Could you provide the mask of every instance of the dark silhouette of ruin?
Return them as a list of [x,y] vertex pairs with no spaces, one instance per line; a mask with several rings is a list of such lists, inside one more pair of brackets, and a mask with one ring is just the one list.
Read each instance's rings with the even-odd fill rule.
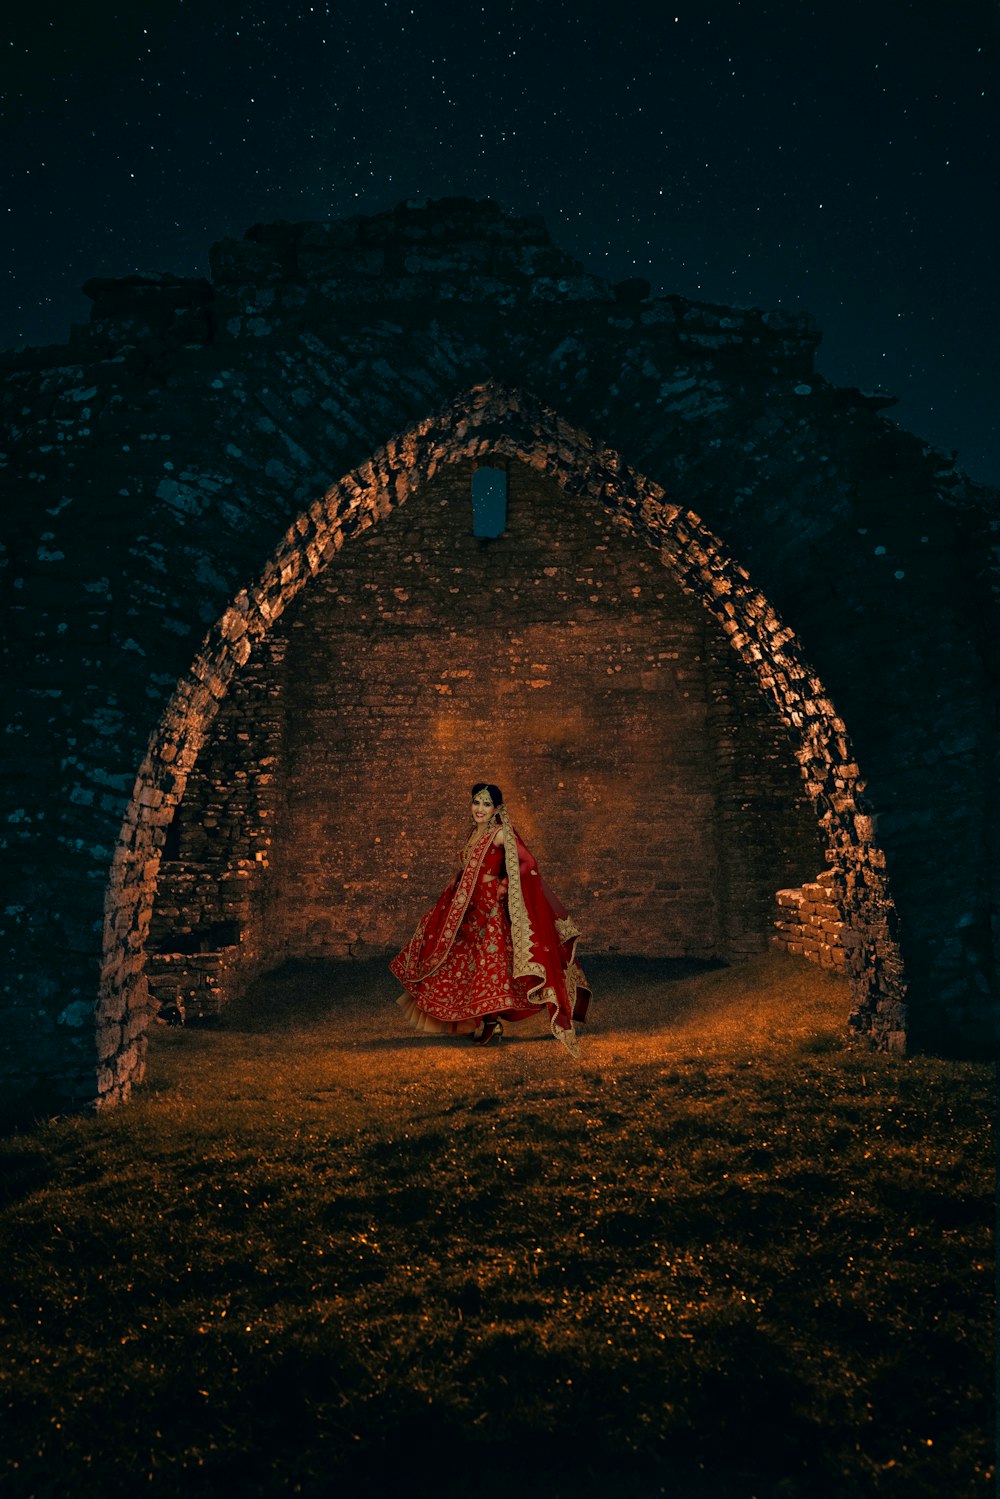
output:
[[[496,775],[544,836],[549,819],[576,830],[578,889],[561,889],[597,950],[738,959],[779,939],[848,974],[854,1001],[844,1027],[877,1047],[990,1048],[996,1035],[996,495],[881,414],[889,398],[831,386],[812,370],[819,334],[810,317],[657,297],[638,279],[610,285],[557,249],[540,220],[508,216],[490,202],[443,200],[340,223],[261,225],[211,248],[211,280],[160,275],[91,280],[92,318],[62,345],[2,357],[8,652],[13,664],[6,756],[5,1071],[7,1098],[41,1110],[119,1101],[142,1076],[146,1029],[158,1006],[217,1008],[252,975],[293,956],[351,957],[397,946],[413,922],[412,882],[451,827],[471,778]],[[493,540],[474,535],[469,481],[482,464],[503,469],[509,485],[507,528]],[[780,886],[806,889],[795,921],[773,899]]]

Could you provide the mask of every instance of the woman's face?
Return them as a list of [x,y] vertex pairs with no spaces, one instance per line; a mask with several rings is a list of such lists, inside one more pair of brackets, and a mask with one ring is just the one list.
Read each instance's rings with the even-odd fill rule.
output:
[[471,805],[473,821],[477,827],[487,825],[494,810],[493,803],[487,791],[480,791],[473,797]]

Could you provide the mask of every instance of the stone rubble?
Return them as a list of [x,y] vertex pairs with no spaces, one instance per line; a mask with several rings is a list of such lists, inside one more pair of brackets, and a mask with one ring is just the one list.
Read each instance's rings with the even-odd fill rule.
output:
[[847,961],[844,939],[844,909],[838,888],[836,871],[829,869],[821,872],[815,880],[797,888],[780,889],[775,893],[780,915],[774,923],[776,931],[771,940],[773,945],[794,955],[800,955],[823,967],[844,969]]

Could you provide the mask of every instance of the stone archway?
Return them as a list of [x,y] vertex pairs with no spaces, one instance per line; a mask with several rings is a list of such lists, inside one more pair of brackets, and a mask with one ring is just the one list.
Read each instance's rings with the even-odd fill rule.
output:
[[632,470],[618,453],[603,448],[529,397],[494,386],[477,386],[446,409],[392,440],[299,516],[254,584],[240,591],[210,632],[162,716],[140,768],[115,852],[106,897],[103,960],[98,1008],[99,1102],[106,1105],[122,1099],[142,1074],[148,1006],[145,978],[145,949],[164,833],[221,702],[235,676],[289,604],[353,535],[368,528],[400,504],[446,462],[493,457],[517,460],[556,480],[566,492],[596,498],[624,529],[653,548],[675,583],[709,609],[784,723],[841,880],[837,896],[845,921],[847,968],[853,991],[852,1028],[876,1045],[900,1051],[905,1047],[905,986],[883,853],[878,846],[848,734],[820,680],[801,656],[797,640],[724,545],[692,511],[671,503],[660,486]]

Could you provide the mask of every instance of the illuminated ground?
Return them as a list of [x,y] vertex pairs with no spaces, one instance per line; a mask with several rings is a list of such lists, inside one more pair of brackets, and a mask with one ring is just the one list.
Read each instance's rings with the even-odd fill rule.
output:
[[[850,1005],[846,982],[837,975],[779,956],[729,968],[683,961],[591,958],[586,967],[596,992],[589,1022],[580,1028],[580,1056],[575,1063],[551,1037],[544,1017],[508,1027],[500,1045],[482,1049],[463,1038],[423,1037],[410,1032],[393,1002],[400,989],[382,963],[297,965],[265,980],[208,1035],[200,1028],[157,1034],[149,1086],[166,1098],[201,1097],[204,1078],[230,1063],[243,1079],[263,1061],[265,1074],[256,1083],[281,1099],[291,1092],[318,1096],[330,1086],[344,1106],[353,1084],[370,1106],[375,1098],[439,1097],[442,1090],[497,1089],[545,1080],[575,1097],[580,1083],[606,1071],[710,1056],[748,1061],[757,1052],[803,1048],[807,1053],[841,1048]],[[179,1050],[190,1059],[180,1067],[171,1061]]]
[[65,1120],[3,1144],[8,1191],[0,1300],[12,1304],[3,1387],[13,1494],[356,1495],[517,1498],[850,1499],[863,1494],[959,1499],[989,1491],[992,1366],[992,1068],[985,1064],[878,1056],[843,1046],[847,999],[842,980],[777,956],[729,970],[590,961],[597,998],[578,1064],[537,1024],[490,1049],[405,1034],[384,967],[302,967],[266,981],[218,1027],[157,1033],[149,1084],[132,1107],[96,1120]]

